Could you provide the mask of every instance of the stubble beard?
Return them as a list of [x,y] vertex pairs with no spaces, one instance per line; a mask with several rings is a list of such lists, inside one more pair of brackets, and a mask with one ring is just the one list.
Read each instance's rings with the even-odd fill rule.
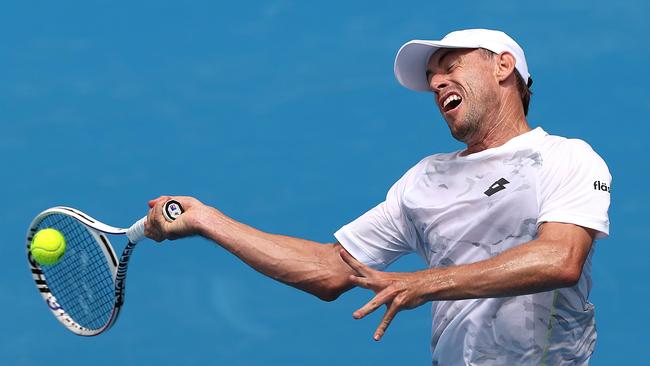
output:
[[476,105],[468,108],[464,117],[460,124],[455,128],[451,128],[451,133],[454,138],[459,141],[467,144],[479,131],[480,127],[480,112],[477,110]]
[[494,92],[484,91],[481,93],[473,93],[473,91],[482,89],[471,84],[466,87],[470,90],[466,96],[465,106],[466,110],[461,121],[456,128],[451,128],[452,135],[455,139],[468,145],[468,146],[480,139],[482,134],[482,129],[487,127],[485,124],[491,110],[496,109],[498,105],[497,101],[498,97]]

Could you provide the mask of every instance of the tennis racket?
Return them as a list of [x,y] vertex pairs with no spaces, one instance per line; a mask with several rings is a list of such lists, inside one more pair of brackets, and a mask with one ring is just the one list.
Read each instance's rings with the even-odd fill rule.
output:
[[[144,225],[146,217],[139,220],[128,229],[112,227],[101,222],[74,208],[60,206],[47,209],[36,216],[28,229],[26,238],[28,262],[37,288],[51,311],[60,322],[75,334],[82,336],[95,336],[109,329],[116,321],[124,301],[127,266],[133,250],[138,242],[144,238]],[[66,251],[59,261],[52,265],[41,265],[35,261],[30,252],[30,245],[35,234],[39,231],[50,227],[61,232],[66,239]],[[174,221],[183,211],[182,206],[177,201],[171,200],[164,204],[163,214],[168,221]],[[119,235],[126,236],[128,241],[118,262],[115,252],[106,235]]]

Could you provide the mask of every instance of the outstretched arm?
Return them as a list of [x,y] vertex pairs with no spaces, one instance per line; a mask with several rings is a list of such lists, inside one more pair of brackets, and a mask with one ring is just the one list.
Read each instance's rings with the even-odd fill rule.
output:
[[514,296],[546,291],[575,285],[581,276],[583,265],[591,248],[595,232],[577,225],[558,223],[546,223],[540,226],[538,239],[529,242],[508,250],[492,258],[471,264],[429,269],[416,272],[400,273],[382,272],[374,270],[358,262],[346,252],[342,251],[341,256],[357,273],[349,278],[354,284],[375,291],[377,296],[353,314],[355,318],[360,319],[385,304],[387,309],[381,322],[374,335],[374,340],[380,340],[393,318],[401,310],[414,308],[428,301]]
[[[259,272],[274,279],[312,294],[326,301],[332,301],[341,294],[354,286],[350,277],[354,272],[342,259],[339,254],[342,248],[339,244],[322,244],[307,240],[280,235],[266,233],[234,220],[214,208],[210,207],[191,197],[173,197],[163,196],[149,202],[150,209],[144,233],[150,238],[159,241],[195,235],[200,235],[217,243]],[[164,221],[162,214],[162,204],[171,199],[178,200],[186,211],[173,222]]]

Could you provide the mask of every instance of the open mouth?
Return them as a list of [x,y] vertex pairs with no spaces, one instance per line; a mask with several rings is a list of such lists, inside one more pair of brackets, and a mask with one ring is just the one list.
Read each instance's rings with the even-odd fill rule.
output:
[[461,103],[462,101],[462,97],[457,94],[451,94],[443,101],[442,105],[442,109],[444,112],[448,112],[453,110],[457,108]]

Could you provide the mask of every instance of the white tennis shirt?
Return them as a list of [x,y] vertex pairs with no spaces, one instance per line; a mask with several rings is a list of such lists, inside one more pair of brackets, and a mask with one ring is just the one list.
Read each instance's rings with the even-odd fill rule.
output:
[[[415,252],[427,261],[429,267],[442,267],[471,263],[487,259],[537,237],[539,225],[545,222],[571,223],[596,230],[598,239],[609,234],[608,208],[610,201],[611,176],[604,161],[584,141],[549,135],[540,127],[512,139],[501,146],[465,156],[457,152],[429,156],[410,169],[389,191],[385,201],[336,232],[334,237],[358,260],[374,268],[383,269],[404,254]],[[581,277],[576,286],[523,296],[452,301],[433,301],[432,306],[432,347],[433,365],[539,365],[586,364],[593,350],[596,337],[593,306],[588,300],[591,284],[591,251],[584,265]]]

